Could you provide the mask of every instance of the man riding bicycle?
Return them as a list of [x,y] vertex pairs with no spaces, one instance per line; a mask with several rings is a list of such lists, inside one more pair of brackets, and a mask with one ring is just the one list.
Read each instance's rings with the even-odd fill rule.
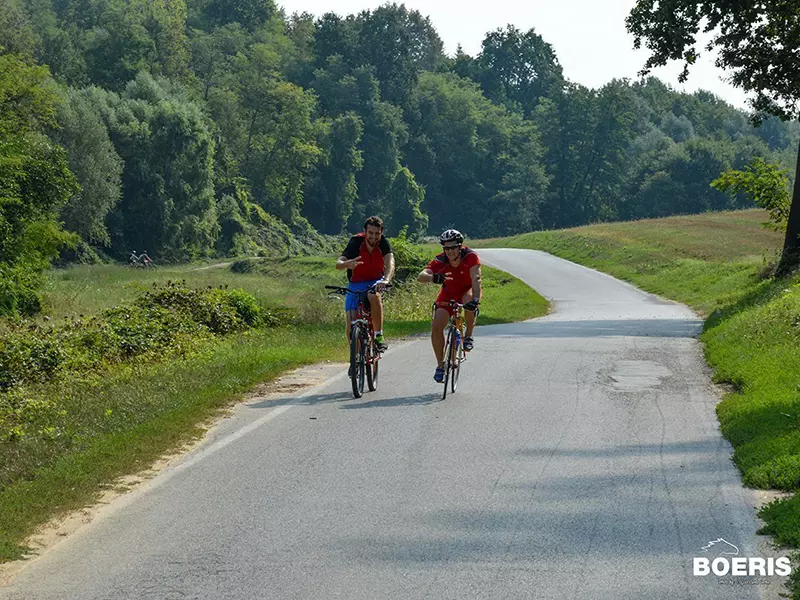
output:
[[431,340],[437,363],[434,379],[438,384],[444,381],[444,331],[450,316],[455,309],[448,304],[451,300],[464,304],[466,328],[463,344],[465,351],[470,351],[474,348],[473,331],[476,320],[476,312],[482,295],[480,262],[477,254],[470,248],[463,246],[464,236],[456,229],[449,229],[439,236],[444,251],[435,257],[418,276],[418,282],[441,284],[442,288],[434,305],[435,310],[432,321]]
[[[381,352],[385,352],[388,347],[382,332],[383,320],[383,311],[381,293],[394,275],[395,265],[393,253],[387,238],[383,234],[384,227],[381,218],[372,215],[365,221],[363,232],[353,236],[335,265],[338,270],[346,269],[350,289],[357,292],[366,292],[375,286],[375,290],[367,293],[368,305],[370,310],[377,348]],[[358,295],[348,294],[346,298],[346,336],[349,344],[352,321],[356,316],[359,300]]]

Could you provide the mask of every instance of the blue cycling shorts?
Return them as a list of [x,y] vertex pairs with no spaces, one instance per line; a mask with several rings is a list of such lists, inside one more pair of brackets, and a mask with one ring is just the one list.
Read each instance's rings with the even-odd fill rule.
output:
[[[350,282],[348,287],[351,290],[358,292],[365,292],[379,281],[380,279],[375,280],[358,282]],[[358,311],[359,295],[353,294],[346,294],[345,311]],[[364,293],[364,300],[366,308],[369,309],[368,301]]]

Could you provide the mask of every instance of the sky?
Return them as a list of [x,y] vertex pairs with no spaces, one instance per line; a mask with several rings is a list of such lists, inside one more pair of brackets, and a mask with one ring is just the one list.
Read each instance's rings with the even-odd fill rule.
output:
[[[633,37],[626,31],[624,21],[636,0],[484,0],[403,0],[403,4],[428,16],[442,39],[448,54],[454,54],[458,43],[468,55],[479,54],[482,40],[487,32],[513,24],[524,32],[531,28],[553,47],[568,80],[596,89],[615,78],[639,79],[637,74],[648,57],[647,50],[633,51]],[[701,58],[691,69],[687,83],[679,85],[677,77],[682,65],[677,63],[655,70],[651,73],[679,91],[693,92],[698,89],[707,89],[739,109],[746,109],[746,94],[723,81],[725,73],[713,65],[713,57],[701,49]],[[386,0],[276,0],[288,14],[305,11],[319,16],[327,12],[334,12],[342,16],[381,6]]]

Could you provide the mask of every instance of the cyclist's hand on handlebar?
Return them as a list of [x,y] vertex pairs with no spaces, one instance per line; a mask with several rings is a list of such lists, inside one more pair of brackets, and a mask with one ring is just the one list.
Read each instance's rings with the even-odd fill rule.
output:
[[389,285],[388,281],[382,279],[375,283],[375,291],[379,293],[383,292],[387,289]]
[[477,309],[480,303],[478,300],[473,299],[466,303],[463,307],[466,310],[473,311]]

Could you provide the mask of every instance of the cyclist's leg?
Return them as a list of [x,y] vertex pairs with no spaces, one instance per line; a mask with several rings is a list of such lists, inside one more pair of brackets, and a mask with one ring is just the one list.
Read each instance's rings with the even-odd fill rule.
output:
[[[352,326],[352,321],[357,318],[358,306],[358,296],[355,294],[350,294],[348,293],[345,298],[346,330],[346,335],[348,344],[349,346]],[[349,283],[348,288],[354,291],[359,291],[366,289],[363,283]]]
[[432,321],[431,340],[433,349],[437,363],[437,366],[442,367],[444,363],[444,346],[445,344],[444,331],[450,316],[449,310],[441,307],[436,307]]
[[[472,337],[473,330],[475,326],[476,316],[474,311],[465,310],[464,313],[465,322],[466,326],[465,337]],[[465,304],[472,300],[474,296],[472,290],[470,290],[464,294],[461,300],[461,304]]]
[[382,299],[380,293],[368,293],[368,302],[369,300],[372,321],[373,327],[376,332],[383,330],[383,314]]
[[346,323],[346,337],[349,348],[351,334],[352,324],[353,319],[356,318],[356,311],[345,311]]

